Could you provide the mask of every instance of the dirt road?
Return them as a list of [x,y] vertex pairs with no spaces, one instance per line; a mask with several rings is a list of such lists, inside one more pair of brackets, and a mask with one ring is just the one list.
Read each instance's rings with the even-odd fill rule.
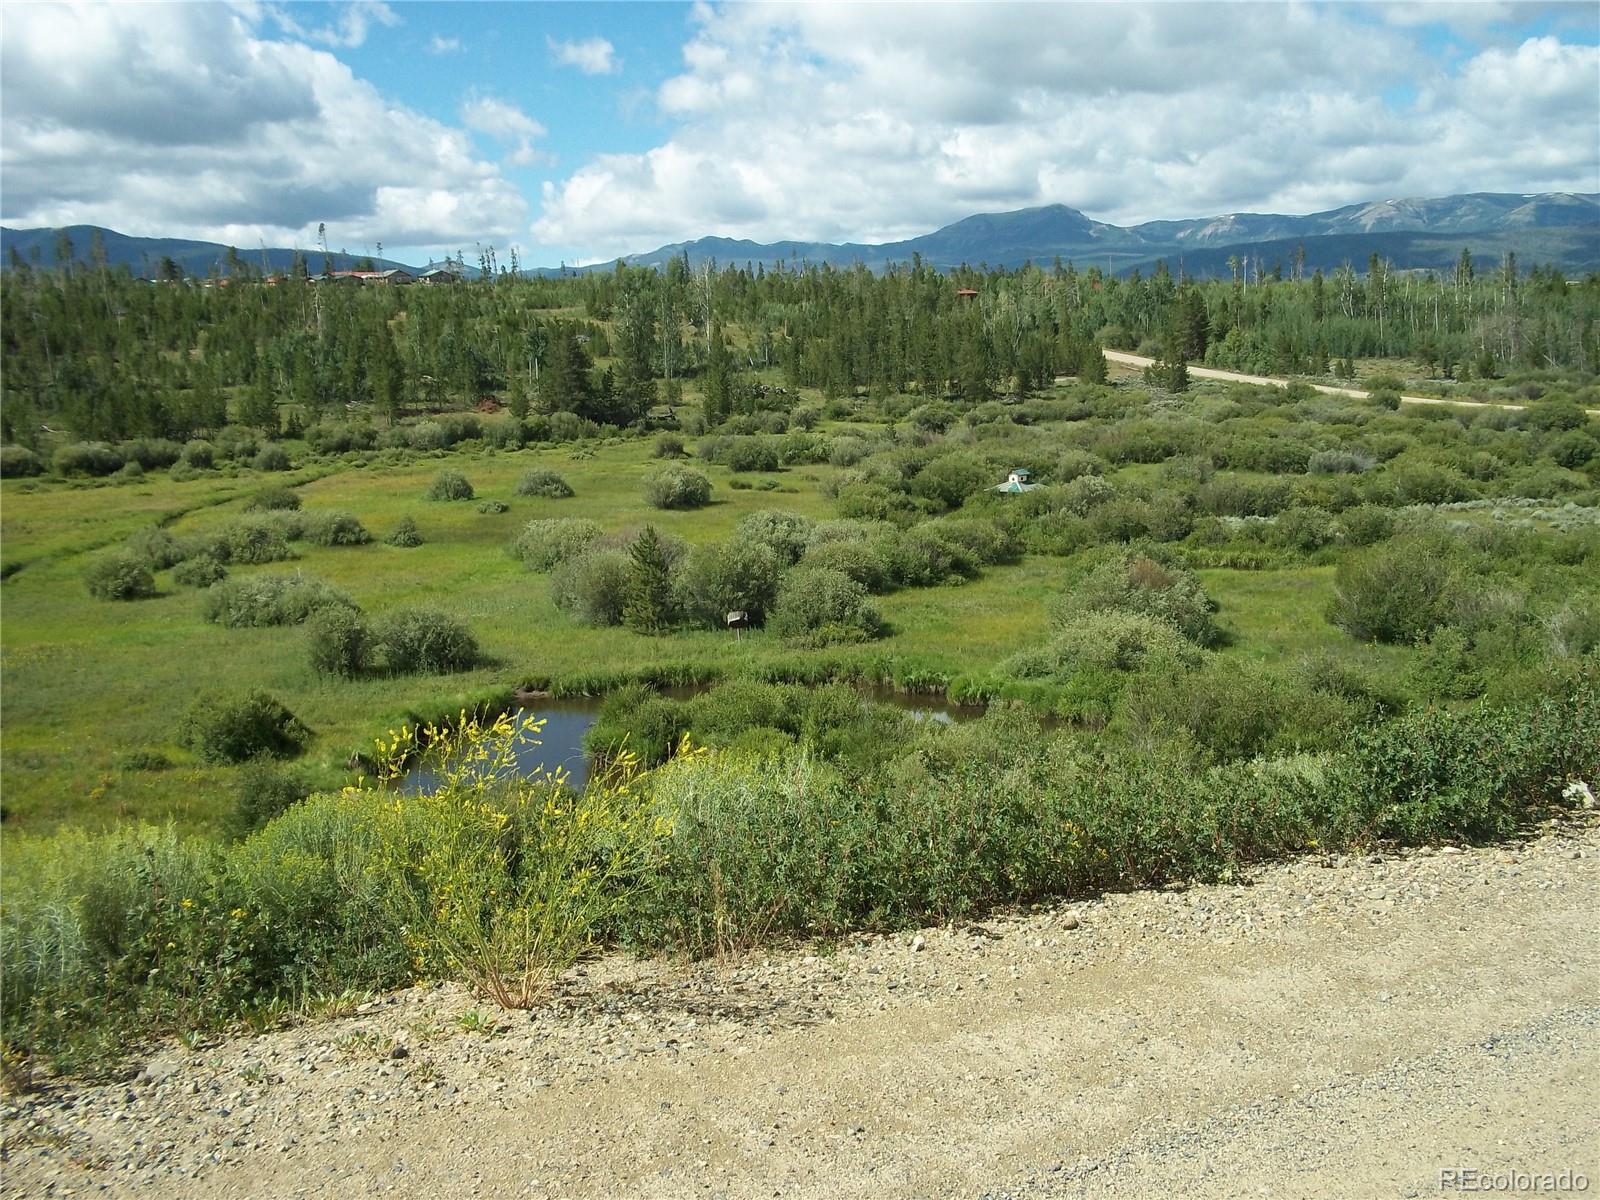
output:
[[401,992],[347,1018],[155,1057],[131,1085],[37,1096],[6,1111],[6,1194],[214,1197],[368,1196],[603,1197],[1392,1197],[1441,1195],[1440,1171],[1582,1175],[1600,1192],[1600,826],[1559,826],[1520,846],[1373,859],[1306,860],[1269,869],[1245,885],[1117,896],[972,924],[694,968],[613,960],[595,964],[552,1005],[533,1014],[487,1014],[456,987]]
[[[1246,383],[1265,386],[1286,387],[1290,381],[1281,377],[1269,377],[1189,365],[1188,372],[1193,378]],[[1471,408],[1494,408],[1515,411],[1522,411],[1527,406],[1519,404],[1451,399],[1424,396],[1402,395],[1400,403],[1418,405],[1438,405]],[[1120,351],[1104,350],[1108,363],[1141,370],[1154,364],[1154,359]],[[1309,384],[1315,391],[1325,394],[1361,399],[1370,398],[1370,392],[1357,389],[1317,384]],[[1600,409],[1588,409],[1590,416],[1600,416]]]

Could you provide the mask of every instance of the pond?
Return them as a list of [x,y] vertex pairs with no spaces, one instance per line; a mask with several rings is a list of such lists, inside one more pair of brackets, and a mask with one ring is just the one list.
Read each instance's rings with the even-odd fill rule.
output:
[[[536,743],[530,740],[518,747],[514,771],[525,778],[559,770],[567,773],[570,787],[581,790],[588,780],[591,763],[584,745],[585,736],[597,720],[603,701],[596,696],[541,700],[513,711],[542,717],[546,723]],[[956,705],[937,695],[911,695],[880,686],[858,688],[864,701],[894,706],[920,720],[951,724],[981,717],[985,710],[980,706]],[[439,772],[430,763],[418,762],[405,775],[398,786],[404,795],[426,795],[437,789],[440,783]],[[672,688],[662,694],[681,700],[697,694],[705,688]]]

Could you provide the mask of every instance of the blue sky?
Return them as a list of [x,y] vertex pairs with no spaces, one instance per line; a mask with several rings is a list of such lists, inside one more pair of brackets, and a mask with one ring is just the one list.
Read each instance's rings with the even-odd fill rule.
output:
[[322,222],[333,248],[372,249],[412,262],[492,244],[503,264],[515,245],[525,266],[597,261],[707,234],[749,238],[879,241],[915,235],[970,214],[1061,202],[1117,223],[1242,211],[1310,212],[1364,200],[1473,191],[1600,191],[1600,9],[1593,3],[756,4],[231,2],[162,5],[6,6],[0,13],[0,220],[12,226],[100,223],[127,233],[310,247]]

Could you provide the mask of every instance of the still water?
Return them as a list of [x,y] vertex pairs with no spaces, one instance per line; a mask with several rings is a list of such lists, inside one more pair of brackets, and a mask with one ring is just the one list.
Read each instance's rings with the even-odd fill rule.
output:
[[[544,699],[517,711],[524,715],[536,715],[546,722],[536,741],[529,739],[517,748],[513,772],[527,778],[562,770],[574,789],[584,788],[592,766],[583,739],[596,720],[603,701],[599,698]],[[917,719],[947,724],[973,719],[984,714],[982,707],[955,705],[937,696],[904,694],[885,687],[864,687],[859,689],[864,700],[900,708]],[[399,786],[403,794],[424,795],[436,790],[440,783],[439,773],[430,763],[418,762],[406,773]],[[665,694],[681,699],[703,689],[674,689]]]

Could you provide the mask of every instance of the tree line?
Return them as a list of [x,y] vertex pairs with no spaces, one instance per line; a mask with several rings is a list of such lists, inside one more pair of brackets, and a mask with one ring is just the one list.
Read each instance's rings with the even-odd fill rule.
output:
[[280,435],[357,410],[391,423],[410,410],[470,407],[493,395],[520,416],[535,408],[625,427],[659,404],[676,404],[691,381],[713,422],[753,407],[776,386],[819,389],[830,398],[863,390],[879,398],[903,392],[970,401],[1033,392],[1058,374],[1097,376],[1105,370],[1101,347],[1143,351],[1171,363],[1197,363],[1269,374],[1351,374],[1357,357],[1411,357],[1440,379],[1491,378],[1516,369],[1600,374],[1600,275],[1570,282],[1555,268],[1521,271],[1513,257],[1484,269],[1466,251],[1447,274],[1396,272],[1374,255],[1365,271],[1234,273],[1233,279],[1197,281],[1165,268],[1124,278],[1071,264],[938,272],[918,260],[883,272],[787,264],[630,267],[525,279],[504,272],[452,287],[355,287],[282,280],[147,281],[99,262],[46,269],[16,261],[0,280],[0,351],[5,355],[3,440],[28,445],[59,432],[90,440],[187,436],[234,421]]

